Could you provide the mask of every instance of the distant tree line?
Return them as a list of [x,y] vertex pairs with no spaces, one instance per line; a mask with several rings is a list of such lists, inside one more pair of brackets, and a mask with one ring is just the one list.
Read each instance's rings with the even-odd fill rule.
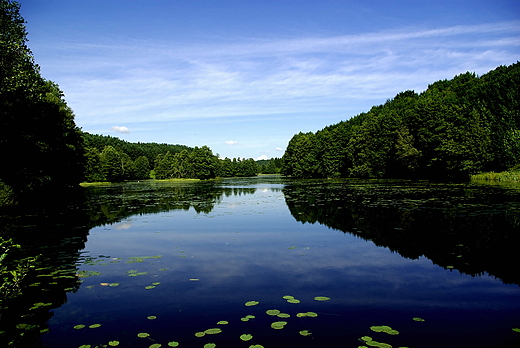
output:
[[470,174],[486,171],[499,171],[513,167],[520,162],[520,62],[509,66],[501,66],[480,77],[472,73],[461,74],[450,80],[442,80],[429,85],[427,90],[419,94],[412,91],[401,92],[383,105],[375,106],[369,111],[316,132],[300,133],[293,136],[283,157],[282,174],[306,178],[345,177],[390,178],[427,178],[443,180],[454,180],[467,179]]
[[263,174],[279,174],[281,170],[282,166],[282,159],[280,158],[276,158],[276,157],[271,159],[265,160],[260,160],[256,161],[259,166],[259,172]]

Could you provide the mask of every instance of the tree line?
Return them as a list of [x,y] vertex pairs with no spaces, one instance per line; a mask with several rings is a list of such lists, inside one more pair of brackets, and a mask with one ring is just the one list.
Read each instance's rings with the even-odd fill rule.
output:
[[409,90],[400,93],[382,105],[375,106],[369,111],[316,132],[300,133],[293,136],[283,157],[282,174],[306,178],[345,177],[388,178],[425,178],[443,180],[456,180],[467,179],[470,174],[486,171],[501,171],[520,164],[520,62],[507,66],[501,66],[479,77],[472,73],[459,74],[450,80],[441,80],[430,84],[426,90],[419,94]]

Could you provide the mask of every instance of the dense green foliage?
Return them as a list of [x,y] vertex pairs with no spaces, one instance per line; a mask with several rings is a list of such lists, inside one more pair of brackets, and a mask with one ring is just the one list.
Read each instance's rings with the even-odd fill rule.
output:
[[293,136],[283,157],[282,174],[306,178],[335,177],[400,178],[431,178],[443,180],[467,179],[470,174],[492,170],[499,171],[512,167],[520,161],[520,62],[509,66],[502,66],[480,77],[470,73],[461,74],[450,80],[437,81],[429,86],[427,90],[420,94],[410,91],[401,92],[383,105],[375,106],[369,111],[314,133],[300,133]]
[[84,133],[86,162],[85,169],[85,178],[87,182],[97,182],[101,181],[118,182],[128,180],[139,180],[152,178],[161,179],[188,178],[199,179],[209,179],[219,177],[232,177],[255,176],[259,170],[257,163],[252,159],[220,159],[206,146],[192,148],[182,145],[159,144],[153,143],[133,143],[124,141],[114,137]]
[[56,189],[74,185],[82,181],[84,160],[81,132],[74,122],[74,114],[65,102],[63,94],[55,83],[44,79],[40,74],[39,67],[35,63],[32,53],[26,44],[27,36],[24,20],[19,13],[20,4],[9,0],[0,0],[0,151],[3,155],[4,164],[0,170],[0,179],[4,188],[8,187],[11,192],[19,197],[48,188]]
[[282,159],[280,158],[271,158],[273,159],[265,160],[260,160],[256,161],[259,167],[259,172],[263,174],[276,174],[280,173],[282,166]]

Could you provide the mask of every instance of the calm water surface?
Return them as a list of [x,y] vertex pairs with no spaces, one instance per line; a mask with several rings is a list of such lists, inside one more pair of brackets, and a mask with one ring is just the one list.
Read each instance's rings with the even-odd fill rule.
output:
[[[109,346],[109,342],[120,347],[169,347],[203,347],[210,342],[222,347],[349,347],[369,346],[396,347],[520,347],[520,334],[511,329],[520,327],[520,302],[518,250],[520,243],[520,201],[518,188],[394,181],[331,180],[327,181],[293,181],[276,176],[195,183],[134,183],[86,188],[85,200],[57,213],[47,221],[36,213],[22,219],[10,218],[6,233],[27,231],[26,251],[43,254],[23,296],[3,309],[2,324],[5,337],[19,337],[24,330],[30,338],[16,338],[20,343],[51,347]],[[374,326],[387,326],[396,331],[381,332]],[[280,311],[282,317],[266,314],[272,308]],[[276,329],[271,327],[273,322],[287,322]],[[208,331],[202,338],[195,335],[213,328],[221,330]],[[243,334],[253,335],[249,341],[241,340]],[[258,301],[257,305],[245,306],[247,301]],[[329,299],[320,302],[314,298],[321,296]]]

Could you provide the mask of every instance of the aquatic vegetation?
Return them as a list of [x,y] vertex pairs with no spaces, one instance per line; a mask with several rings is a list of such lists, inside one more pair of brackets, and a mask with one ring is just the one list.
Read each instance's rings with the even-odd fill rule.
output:
[[520,328],[512,328],[513,331],[520,333]]
[[381,332],[386,333],[390,335],[398,335],[399,333],[399,331],[395,330],[388,326],[371,326],[370,329],[375,332]]
[[229,323],[228,321],[220,321],[216,323],[219,325],[225,325]]
[[206,335],[205,332],[196,332],[194,335],[197,337],[202,337]]
[[300,333],[299,334],[303,336],[309,336],[313,334],[308,330],[302,330],[298,332]]
[[273,322],[271,325],[272,328],[275,329],[282,329],[289,323],[285,321],[276,321],[278,322]]
[[242,334],[241,336],[240,334],[240,339],[243,341],[248,341],[252,339],[253,337],[253,335],[249,334]]
[[177,347],[179,346],[179,342],[175,341],[171,341],[170,343],[169,341],[167,345],[170,347]]
[[112,341],[109,341],[108,345],[111,346],[117,346],[121,343],[119,341],[115,341],[116,340]]
[[214,343],[208,343],[204,345],[204,348],[215,348],[216,346],[216,344]]
[[137,336],[141,338],[145,338],[150,336],[150,334],[148,333],[138,333]]
[[86,326],[82,324],[78,324],[80,325],[75,325],[73,328],[78,330],[81,329],[85,328]]
[[254,306],[259,304],[259,302],[257,301],[249,301],[245,303],[245,306]]
[[418,317],[414,317],[413,320],[419,322],[424,322],[425,320],[425,319]]
[[102,324],[94,324],[87,326],[92,329],[94,328],[98,328],[102,326]]
[[147,319],[152,320],[156,319],[158,317],[154,316],[148,316]]
[[212,329],[208,329],[203,332],[206,334],[217,334],[222,332],[223,331],[219,328],[210,328]]
[[94,276],[98,276],[102,274],[103,273],[95,271],[81,270],[83,271],[79,271],[77,275],[81,278],[86,278]]
[[322,296],[318,296],[314,298],[317,301],[327,301],[331,299],[328,297]]
[[276,316],[281,313],[279,310],[275,309],[271,309],[266,311],[267,314],[272,316]]

